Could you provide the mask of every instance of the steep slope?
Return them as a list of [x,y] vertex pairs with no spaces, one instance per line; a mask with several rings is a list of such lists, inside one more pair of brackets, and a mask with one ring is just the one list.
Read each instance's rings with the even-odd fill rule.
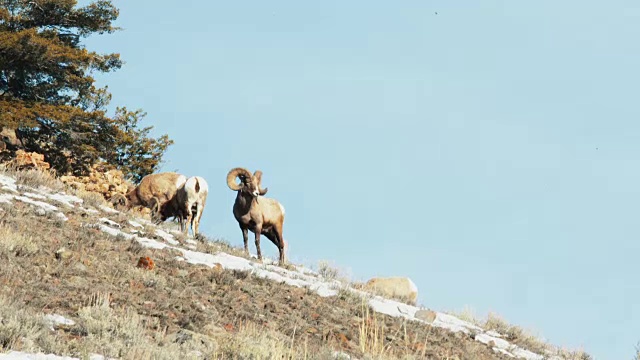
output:
[[[94,354],[127,359],[228,358],[251,359],[291,358],[296,359],[357,358],[394,359],[506,359],[510,358],[543,359],[540,355],[506,340],[504,336],[446,314],[423,309],[362,292],[338,281],[324,278],[314,271],[299,266],[279,267],[268,261],[258,263],[221,241],[197,240],[184,237],[169,225],[158,227],[129,213],[116,212],[90,195],[79,197],[64,193],[62,185],[42,174],[0,174],[0,342],[0,350],[24,351],[1,355],[0,359],[40,352],[84,358]],[[547,353],[548,358],[561,358]]]

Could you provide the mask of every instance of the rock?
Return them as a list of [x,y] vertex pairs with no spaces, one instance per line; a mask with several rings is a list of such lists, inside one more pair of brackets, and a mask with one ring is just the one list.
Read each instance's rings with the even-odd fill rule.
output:
[[176,335],[176,337],[175,342],[179,344],[183,344],[188,341],[192,339],[192,335],[184,330],[182,328],[181,331],[180,329]]
[[153,270],[155,266],[154,262],[151,258],[147,256],[148,257],[140,257],[138,261],[137,266],[139,268],[150,270]]
[[66,248],[62,247],[55,252],[55,257],[59,260],[66,260],[72,257],[72,252],[68,251]]
[[372,278],[364,285],[364,289],[372,291],[383,296],[405,301],[412,305],[416,304],[418,293],[417,287],[409,277],[388,277],[386,278]]
[[87,267],[84,264],[79,262],[74,265],[74,269],[80,272],[85,272],[87,271]]
[[7,166],[15,168],[19,170],[28,169],[35,169],[46,170],[50,168],[50,164],[44,160],[44,155],[34,152],[26,152],[20,149],[15,152],[15,158],[8,162]]
[[420,309],[422,310],[418,310],[415,314],[415,318],[425,321],[429,323],[433,323],[433,320],[434,322],[436,318],[436,314],[434,311],[427,309]]
[[0,139],[5,146],[5,148],[14,149],[19,146],[21,146],[21,142],[18,138],[15,129],[12,129],[7,127],[3,127],[1,132],[0,130]]
[[125,195],[128,191],[131,184],[124,178],[124,174],[120,170],[110,169],[106,164],[96,163],[90,170],[89,174],[85,176],[78,176],[66,175],[59,178],[62,182],[76,189],[82,189],[86,191],[100,193],[104,199],[108,200],[112,197],[117,194]]
[[46,216],[46,211],[44,209],[40,208],[36,208],[35,213],[38,216]]

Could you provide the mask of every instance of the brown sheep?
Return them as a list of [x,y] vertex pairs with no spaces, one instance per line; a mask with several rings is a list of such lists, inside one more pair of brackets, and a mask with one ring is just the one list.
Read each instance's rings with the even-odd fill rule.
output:
[[[248,243],[248,231],[251,230],[255,235],[255,242],[258,259],[262,261],[262,256],[260,246],[260,234],[264,235],[279,248],[279,261],[280,265],[286,264],[286,258],[285,254],[287,245],[283,237],[283,226],[285,214],[285,209],[277,200],[263,197],[269,189],[261,187],[261,180],[262,172],[258,170],[252,175],[247,169],[241,168],[234,168],[227,174],[227,184],[230,189],[237,192],[237,194],[233,208],[233,213],[243,233],[244,247],[245,253],[249,254]],[[236,178],[240,179],[240,183],[236,183]]]
[[112,204],[118,203],[123,205],[128,209],[138,206],[150,208],[152,212],[152,218],[156,223],[165,220],[159,216],[162,212],[166,204],[172,200],[176,195],[178,189],[183,186],[187,179],[185,176],[174,172],[166,172],[164,173],[151,174],[142,178],[139,184],[125,195],[114,195],[111,199]]

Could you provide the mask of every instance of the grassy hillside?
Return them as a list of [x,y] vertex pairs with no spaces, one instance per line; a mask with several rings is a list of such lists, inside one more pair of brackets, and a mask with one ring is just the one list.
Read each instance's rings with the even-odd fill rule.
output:
[[[479,323],[484,330],[435,312],[433,323],[382,314],[371,306],[373,300],[402,309],[404,305],[353,291],[348,284],[335,281],[335,273],[326,268],[319,273],[293,266],[286,269],[245,259],[241,251],[221,241],[204,237],[195,241],[175,233],[167,223],[162,230],[133,214],[109,210],[101,197],[91,193],[76,193],[76,197],[62,195],[72,191],[46,174],[33,171],[0,173],[0,349],[0,353],[10,351],[41,352],[87,359],[92,354],[127,359],[506,359],[521,351],[532,358],[578,359],[589,359],[588,354],[563,352],[528,336],[518,328],[493,319],[493,323]],[[153,269],[137,266],[142,256],[153,260]],[[314,284],[322,285],[331,284],[333,292],[322,294]],[[460,325],[460,331],[453,331],[446,321]],[[210,262],[206,259],[223,259],[218,262]]]

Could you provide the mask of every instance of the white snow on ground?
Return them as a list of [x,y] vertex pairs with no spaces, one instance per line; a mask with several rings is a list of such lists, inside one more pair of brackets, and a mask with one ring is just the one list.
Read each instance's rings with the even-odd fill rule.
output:
[[114,214],[116,214],[120,212],[114,209],[103,205],[101,205],[99,206],[100,210],[101,210],[107,213]]
[[9,194],[3,194],[5,193],[1,194],[0,195],[0,203],[3,203],[12,204],[13,195]]
[[51,212],[55,214],[59,218],[64,221],[67,221],[68,219],[62,212],[58,211],[57,207],[45,202],[34,200],[28,197],[24,196],[16,195],[12,195],[12,198],[37,207],[41,208],[47,212]]
[[57,314],[48,314],[44,316],[45,320],[49,322],[51,324],[51,328],[53,331],[55,327],[61,325],[71,326],[75,324],[74,320],[69,319]]
[[14,195],[15,199],[35,206],[39,207],[47,211],[53,212],[54,211],[58,211],[58,208],[48,203],[32,199],[24,196]]
[[110,226],[119,228],[121,227],[120,224],[116,223],[116,222],[104,217],[99,219],[97,219],[101,222],[105,224],[110,225]]
[[129,224],[134,227],[137,228],[143,228],[143,224],[142,226],[140,223],[130,220],[128,220]]
[[[172,234],[183,235],[180,231],[172,229],[166,231],[156,226],[155,234],[165,242],[163,242],[124,232],[121,225],[103,216],[96,225],[102,231],[110,235],[138,241],[143,246],[156,249],[174,249],[183,253],[175,259],[193,264],[213,267],[220,264],[224,269],[250,271],[252,275],[298,287],[306,287],[324,297],[335,296],[340,288],[362,295],[374,311],[391,316],[405,318],[413,321],[426,322],[415,317],[416,312],[421,308],[385,298],[348,287],[336,280],[326,280],[315,271],[302,267],[295,267],[292,271],[275,265],[277,261],[265,258],[262,263],[220,252],[216,254],[208,254],[179,247],[179,243]],[[436,318],[430,325],[456,332],[473,333],[477,341],[492,346],[493,350],[509,356],[533,360],[543,360],[543,356],[511,344],[494,331],[485,331],[480,327],[447,314],[436,312]],[[64,220],[69,220],[57,207],[41,200],[52,200],[70,207],[82,204],[82,199],[61,193],[52,194],[45,189],[20,194],[13,178],[0,174],[0,189],[6,192],[0,194],[0,203],[11,203],[16,200],[32,205],[54,214]],[[0,360],[75,360],[75,358],[57,356],[50,354],[31,354],[19,352],[11,352],[7,354],[0,354]],[[72,325],[73,321],[58,315],[46,315],[45,318],[53,325],[59,324]],[[143,228],[143,224],[154,225],[146,219],[136,219],[128,222],[133,228]],[[116,215],[120,211],[104,206],[99,206],[102,212]],[[189,239],[186,246],[192,248],[198,243]],[[92,355],[91,360],[104,359],[98,355]],[[138,230],[128,229],[133,232]]]
[[28,192],[24,192],[23,195],[32,198],[41,200],[45,200],[48,198],[45,196],[40,194]]
[[163,230],[158,228],[159,229],[156,229],[155,233],[168,243],[172,245],[177,245],[180,243],[176,240],[175,240],[174,236],[168,233]]
[[16,183],[15,179],[12,178],[5,175],[0,174],[0,189],[7,190],[13,192],[18,192]]
[[47,197],[53,200],[63,204],[69,207],[75,207],[74,203],[75,204],[82,204],[83,200],[75,196],[62,193],[56,193],[54,194],[46,194]]

